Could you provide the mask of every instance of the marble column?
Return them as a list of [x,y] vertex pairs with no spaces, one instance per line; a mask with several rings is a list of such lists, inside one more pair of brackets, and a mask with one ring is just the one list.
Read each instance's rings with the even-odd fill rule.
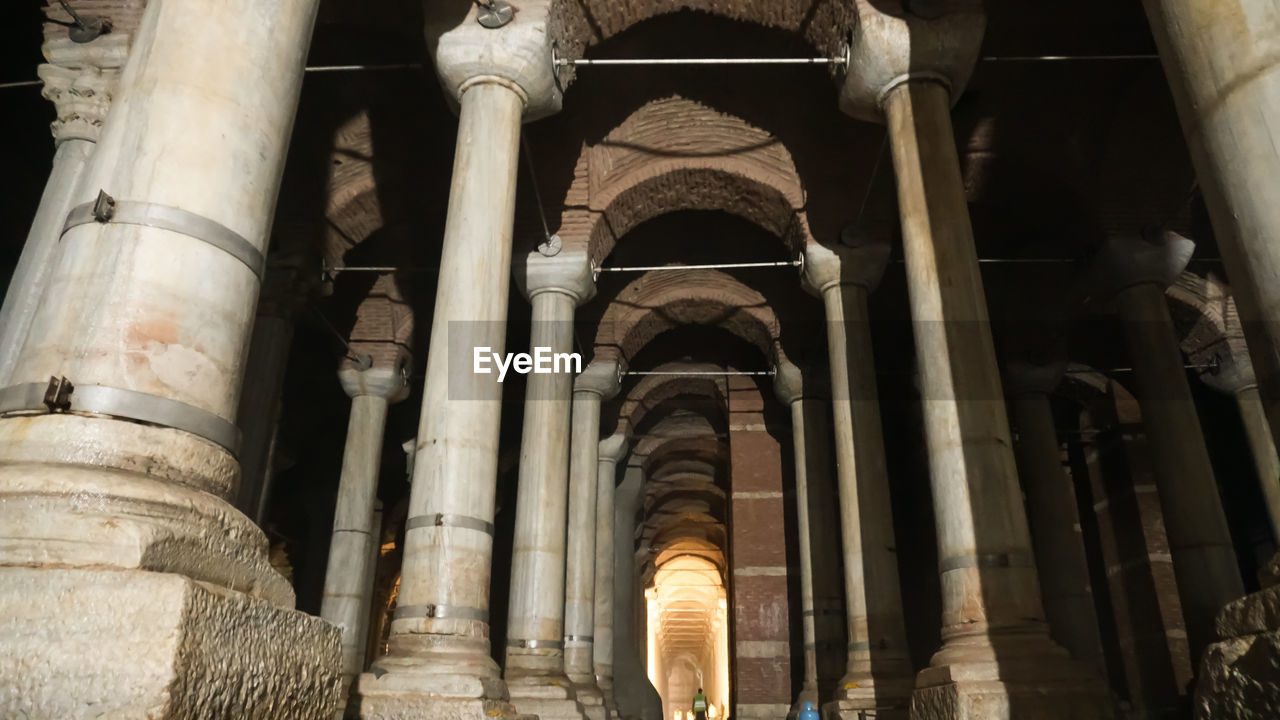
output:
[[402,401],[408,393],[406,364],[377,364],[364,371],[348,365],[339,372],[339,378],[352,403],[340,477],[320,616],[342,630],[342,671],[345,691],[364,668],[371,597],[371,567],[374,557],[370,550],[378,530],[374,517],[386,419],[389,403]]
[[619,714],[614,692],[614,657],[615,527],[615,502],[617,479],[617,465],[629,452],[629,442],[624,432],[619,432],[599,442],[597,467],[596,550],[595,566],[594,629],[593,665],[597,684],[603,694],[605,706],[610,716]]
[[1237,302],[1262,401],[1270,420],[1273,442],[1280,446],[1280,245],[1271,239],[1280,236],[1280,203],[1274,202],[1280,182],[1280,127],[1267,119],[1280,112],[1280,71],[1275,48],[1280,39],[1280,9],[1270,0],[1143,0],[1184,130],[1218,244]]
[[840,625],[839,564],[833,541],[837,528],[835,494],[831,476],[832,460],[827,413],[829,402],[826,379],[804,372],[793,363],[778,365],[774,377],[775,395],[791,412],[795,468],[798,550],[801,574],[801,602],[804,648],[804,680],[790,713],[797,715],[807,702],[818,708],[831,691],[830,684],[820,680],[832,680],[830,668],[821,667],[820,645],[843,641],[843,629]]
[[294,334],[294,314],[305,301],[306,293],[297,276],[301,268],[271,268],[265,275],[253,328],[242,390],[237,410],[237,425],[242,431],[240,483],[234,505],[261,526],[264,521],[274,473],[274,455],[282,406],[282,396],[289,355]]
[[526,58],[549,57],[552,38],[547,28],[547,2],[527,3],[510,23],[498,29],[485,29],[477,21],[478,6],[469,9],[459,25],[456,11],[435,3],[425,8],[429,43],[435,50],[434,66],[445,90],[460,107],[458,134],[426,370],[407,521],[398,604],[391,625],[388,653],[358,680],[361,717],[445,717],[484,720],[495,715],[514,715],[507,689],[489,652],[489,597],[502,387],[496,374],[475,372],[475,349],[504,353],[520,128],[523,121],[554,111],[559,102],[552,63],[531,63]]
[[1030,537],[1015,468],[1010,435],[950,113],[976,61],[985,23],[980,2],[960,2],[934,20],[861,3],[840,104],[846,112],[887,124],[896,179],[936,523],[943,606],[942,647],[919,674],[911,702],[912,718],[1112,717],[1114,711],[1101,678],[1050,641],[1042,609]]
[[565,670],[581,703],[592,720],[606,720],[608,715],[601,687],[597,683],[594,662],[596,587],[597,498],[599,481],[600,414],[602,402],[615,396],[620,388],[620,366],[615,362],[596,358],[574,382],[565,573],[565,595],[564,656]]
[[645,643],[645,629],[640,622],[646,613],[643,592],[638,586],[638,571],[636,565],[636,524],[643,500],[644,471],[634,455],[623,471],[623,481],[617,486],[615,498],[615,543],[614,608],[613,619],[615,650],[614,654],[615,694],[619,715],[625,718],[634,717],[643,720],[665,720],[662,711],[662,698],[647,675]]
[[835,700],[826,710],[843,718],[857,718],[858,711],[870,708],[893,708],[902,715],[912,689],[912,673],[906,641],[896,549],[867,306],[867,294],[876,287],[888,261],[888,245],[872,242],[861,247],[812,245],[805,250],[804,284],[823,299],[826,312],[836,461],[843,542],[847,612],[848,658],[845,676],[838,682]]
[[1015,454],[1025,496],[1033,548],[1051,637],[1070,652],[1073,657],[1096,668],[1100,674],[1107,674],[1081,528],[1075,487],[1063,467],[1062,454],[1049,397],[1061,381],[1066,364],[1039,365],[1009,363],[1006,387],[1017,433]]
[[55,105],[55,120],[51,125],[55,146],[51,171],[0,309],[0,387],[7,386],[54,265],[65,220],[75,201],[75,191],[97,143],[136,28],[123,25],[87,43],[76,43],[66,36],[49,38],[42,48],[50,62],[39,66],[36,71],[44,84],[43,95]]
[[566,565],[572,394],[576,367],[553,358],[573,352],[573,323],[575,307],[595,294],[591,265],[586,252],[562,250],[530,253],[517,276],[532,303],[531,354],[546,352],[549,371],[528,374],[524,409],[509,602],[505,676],[515,708],[523,714],[537,715],[546,720],[583,717],[583,708],[566,673],[564,660]]
[[1182,605],[1192,657],[1197,657],[1214,638],[1213,619],[1226,603],[1244,596],[1244,588],[1219,494],[1164,291],[1183,270],[1195,247],[1189,240],[1170,234],[1154,239],[1112,237],[1095,260],[1094,285],[1100,297],[1112,297],[1123,326],[1148,440]]
[[292,587],[267,562],[264,534],[229,504],[237,481],[235,414],[265,252],[318,2],[311,0],[199,2],[195,0],[149,2],[118,83],[96,148],[73,194],[69,216],[40,301],[0,404],[0,529],[0,717],[120,716],[317,718],[336,710],[339,686],[338,631],[318,618],[294,611]]
[[1231,348],[1228,357],[1221,358],[1219,367],[1201,373],[1200,378],[1205,384],[1233,398],[1238,408],[1252,457],[1274,540],[1280,545],[1280,460],[1249,356],[1241,349]]

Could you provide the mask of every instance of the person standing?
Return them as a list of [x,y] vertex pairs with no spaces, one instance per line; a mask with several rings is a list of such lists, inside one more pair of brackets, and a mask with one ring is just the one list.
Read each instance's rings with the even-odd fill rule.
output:
[[699,688],[693,699],[692,707],[695,716],[695,720],[706,720],[707,716],[708,701],[706,697],[703,693],[703,689]]

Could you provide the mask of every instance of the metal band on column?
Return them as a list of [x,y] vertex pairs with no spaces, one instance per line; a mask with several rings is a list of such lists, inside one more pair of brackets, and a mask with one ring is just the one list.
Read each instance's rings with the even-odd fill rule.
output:
[[62,234],[75,227],[94,223],[105,224],[109,223],[137,225],[162,229],[182,234],[210,245],[230,255],[245,265],[261,280],[265,267],[265,259],[262,253],[244,237],[218,222],[182,209],[152,203],[116,200],[101,190],[96,201],[75,206],[69,213],[63,227]]
[[63,412],[105,415],[183,431],[203,438],[223,447],[234,455],[238,453],[241,433],[234,424],[210,412],[186,403],[138,391],[99,385],[74,385],[65,378],[50,378],[50,383],[27,383],[0,389],[0,414],[36,411],[43,413]]

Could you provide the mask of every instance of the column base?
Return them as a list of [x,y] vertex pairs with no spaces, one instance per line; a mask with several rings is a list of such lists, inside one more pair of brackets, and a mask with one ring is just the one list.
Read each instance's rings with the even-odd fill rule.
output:
[[496,663],[480,650],[452,652],[431,649],[440,636],[429,637],[413,636],[400,639],[399,643],[409,649],[399,651],[393,644],[392,654],[379,659],[370,671],[359,676],[355,689],[359,718],[365,720],[516,720],[521,717],[510,701],[506,684],[499,676]]
[[814,710],[821,710],[821,705],[819,704],[818,691],[816,686],[804,686],[798,694],[787,715],[788,720],[793,720],[798,717],[806,702],[812,703]]
[[519,713],[538,716],[542,720],[587,720],[587,714],[583,704],[578,700],[568,678],[558,674],[546,675],[538,674],[509,678],[508,683],[512,703]]
[[1008,720],[1027,718],[1039,720],[1112,720],[1115,716],[1114,702],[1102,680],[1091,667],[1070,658],[1066,651],[1050,642],[1046,634],[1028,633],[998,638],[994,646],[987,636],[969,636],[948,640],[932,660],[934,664],[917,674],[917,688],[911,697],[910,716],[912,720]]
[[603,692],[593,685],[583,685],[575,684],[573,688],[576,699],[583,708],[589,720],[609,720],[610,715],[605,703]]
[[838,700],[826,704],[822,706],[821,716],[826,720],[908,720],[908,711],[906,707],[879,707],[872,703],[844,700]]
[[822,707],[823,716],[845,720],[863,720],[863,714],[882,720],[894,720],[905,719],[914,685],[910,667],[905,660],[895,660],[881,659],[876,664],[886,670],[878,679],[864,670],[844,675],[835,686],[834,699]]
[[109,717],[186,718],[272,718],[306,720],[331,716],[340,709],[341,677],[339,631],[322,619],[176,574],[131,570],[97,570],[0,567],[0,717],[76,719]]
[[1194,701],[1196,717],[1217,720],[1257,720],[1280,717],[1280,585],[1276,585],[1227,604],[1216,618],[1216,628],[1221,640],[1208,646],[1201,663]]

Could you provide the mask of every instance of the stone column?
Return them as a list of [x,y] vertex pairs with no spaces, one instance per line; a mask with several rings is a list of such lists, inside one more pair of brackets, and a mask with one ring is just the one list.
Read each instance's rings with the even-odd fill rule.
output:
[[319,619],[294,611],[290,584],[267,564],[265,536],[229,503],[237,481],[235,414],[267,241],[317,6],[315,0],[199,2],[195,0],[155,0],[146,8],[93,156],[73,194],[71,217],[8,386],[0,396],[0,529],[0,716],[68,718],[109,715],[124,717],[320,717],[337,709],[339,684],[338,632]]
[[1111,238],[1096,260],[1094,283],[1100,296],[1113,298],[1124,327],[1138,397],[1148,437],[1185,620],[1192,657],[1199,657],[1205,646],[1212,641],[1214,616],[1226,603],[1242,597],[1244,589],[1213,472],[1164,291],[1181,272],[1194,249],[1192,242],[1170,233],[1153,243],[1140,238]]
[[841,641],[844,634],[839,626],[840,612],[838,550],[830,545],[836,530],[835,503],[836,498],[831,477],[832,460],[829,437],[830,430],[827,417],[826,379],[805,374],[795,364],[787,363],[777,367],[774,377],[775,395],[791,411],[795,467],[798,549],[801,573],[801,606],[803,618],[805,673],[802,687],[791,710],[792,715],[798,714],[809,701],[816,709],[829,693],[830,685],[819,681],[831,679],[821,672],[830,668],[820,667],[819,645]]
[[942,647],[918,676],[911,709],[913,718],[1110,717],[1113,712],[1102,680],[1049,640],[1017,474],[949,109],[961,92],[977,56],[984,25],[980,1],[954,3],[933,21],[883,3],[860,3],[841,102],[847,113],[887,122],[896,178],[937,531],[943,606]]
[[594,616],[594,668],[597,684],[603,694],[605,706],[610,716],[617,715],[618,709],[613,690],[614,680],[614,648],[615,528],[615,494],[617,482],[617,464],[626,456],[630,444],[625,433],[621,431],[598,443],[597,477],[596,542]]
[[1018,434],[1015,453],[1025,496],[1034,553],[1051,637],[1070,652],[1073,657],[1094,667],[1105,676],[1106,670],[1074,486],[1063,468],[1062,455],[1049,396],[1061,381],[1066,364],[1035,366],[1023,363],[1011,363],[1008,368],[1007,390]]
[[1200,379],[1211,387],[1232,397],[1237,405],[1255,466],[1262,495],[1267,506],[1267,513],[1274,539],[1280,544],[1280,460],[1249,356],[1232,348],[1231,354],[1226,358],[1221,359],[1221,365],[1216,369],[1200,373]]
[[870,243],[859,248],[812,245],[805,250],[805,286],[823,298],[826,313],[837,470],[845,568],[848,645],[847,671],[837,686],[835,702],[827,709],[843,718],[857,718],[859,711],[871,708],[894,708],[902,716],[912,689],[912,672],[906,642],[891,506],[870,336],[867,295],[878,283],[887,262],[889,247],[881,243]]
[[1187,649],[1187,636],[1140,409],[1135,398],[1114,380],[1078,366],[1070,378],[1076,385],[1092,388],[1093,398],[1086,397],[1080,419],[1082,460],[1090,482],[1099,542],[1111,602],[1116,644],[1120,649],[1131,711],[1139,718],[1182,717],[1189,715],[1187,688],[1193,676],[1193,661]]
[[72,41],[60,27],[49,24],[54,36],[46,39],[43,50],[50,63],[38,66],[37,72],[44,85],[43,96],[54,103],[56,118],[51,127],[56,147],[50,175],[0,309],[0,387],[7,386],[54,266],[65,220],[74,203],[76,189],[97,143],[123,66],[127,57],[137,18],[128,17],[135,22],[120,23],[109,32],[85,44]]
[[272,485],[274,454],[282,403],[283,388],[294,331],[294,315],[307,294],[297,276],[301,268],[271,268],[265,275],[253,328],[242,390],[237,411],[237,425],[242,433],[240,484],[234,505],[258,524],[262,526]]
[[549,370],[528,375],[525,399],[509,603],[505,674],[513,703],[521,714],[537,715],[546,720],[583,717],[583,705],[578,702],[564,666],[565,614],[566,534],[573,372],[572,362],[556,368],[555,356],[573,351],[573,320],[576,306],[595,294],[590,261],[584,251],[562,251],[550,256],[537,251],[530,253],[519,276],[532,305],[531,354],[547,353]]
[[367,624],[372,591],[370,566],[375,556],[369,551],[378,530],[374,518],[384,433],[389,403],[402,401],[408,395],[407,368],[403,363],[381,363],[363,371],[349,365],[339,371],[339,378],[352,403],[340,477],[320,616],[342,630],[342,670],[345,689],[363,669],[367,645]]
[[665,720],[662,711],[662,698],[648,678],[644,648],[644,627],[637,627],[645,612],[642,593],[637,587],[636,548],[636,520],[642,506],[644,473],[635,456],[623,472],[623,480],[616,489],[615,526],[614,629],[615,651],[614,656],[615,692],[619,715],[647,720]]
[[473,372],[476,348],[504,351],[519,141],[521,121],[558,108],[559,98],[550,57],[546,2],[525,4],[511,22],[498,29],[486,29],[477,22],[478,7],[471,7],[458,26],[456,12],[437,3],[426,7],[429,41],[435,49],[435,68],[446,91],[459,102],[460,117],[415,456],[397,610],[392,621],[389,649],[358,682],[362,718],[421,716],[486,719],[493,715],[514,714],[506,687],[489,652],[489,593],[502,388],[495,375]]
[[1235,293],[1247,343],[1275,444],[1280,445],[1280,245],[1271,240],[1280,235],[1280,204],[1274,202],[1280,181],[1280,128],[1266,119],[1280,112],[1280,79],[1274,45],[1280,41],[1280,11],[1271,0],[1143,0],[1179,113],[1225,266]]
[[574,382],[565,575],[564,661],[566,674],[572,683],[578,699],[593,720],[606,720],[608,714],[601,687],[597,684],[594,664],[597,552],[597,498],[599,479],[600,414],[602,401],[612,398],[620,389],[620,366],[615,362],[595,359]]

